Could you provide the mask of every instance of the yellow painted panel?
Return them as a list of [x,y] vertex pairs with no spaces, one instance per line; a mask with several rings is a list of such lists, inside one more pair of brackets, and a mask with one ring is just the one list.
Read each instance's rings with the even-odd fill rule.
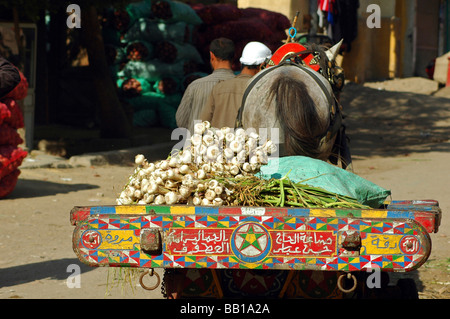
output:
[[336,213],[335,210],[329,209],[331,210],[317,209],[310,209],[310,216],[315,217],[336,217]]
[[400,254],[402,253],[399,246],[400,240],[404,235],[382,234],[368,234],[366,238],[362,239],[361,243],[362,245],[362,249],[361,254],[367,255],[368,254],[380,255],[387,254]]
[[387,210],[377,210],[373,209],[375,210],[362,210],[361,213],[361,217],[364,218],[387,218]]
[[146,208],[145,206],[135,205],[132,205],[128,206],[116,206],[116,214],[145,214],[146,212]]
[[136,244],[139,245],[140,243],[140,238],[135,235],[134,230],[98,230],[101,236],[102,240],[100,245],[97,249],[115,249],[128,250],[132,250]]
[[187,207],[189,206],[172,206],[171,209],[171,214],[195,214],[195,206]]

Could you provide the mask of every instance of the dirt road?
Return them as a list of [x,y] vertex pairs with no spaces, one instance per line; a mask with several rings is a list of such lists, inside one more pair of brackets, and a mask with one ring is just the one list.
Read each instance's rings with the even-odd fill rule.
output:
[[[151,293],[134,284],[112,286],[114,272],[108,268],[90,268],[80,263],[72,250],[72,227],[69,222],[69,212],[75,205],[112,205],[133,169],[131,165],[98,166],[70,168],[49,168],[23,169],[16,187],[12,194],[0,201],[0,299],[15,298],[84,298],[91,299],[114,298],[162,298],[159,288]],[[354,160],[353,167],[355,173],[379,185],[392,190],[392,199],[437,199],[443,211],[443,217],[439,232],[431,235],[433,247],[429,261],[417,271],[407,274],[415,279],[420,292],[420,298],[450,298],[450,197],[448,191],[450,187],[449,175],[450,151],[450,98],[408,93],[391,92],[355,85],[348,85],[341,99],[347,114],[346,122],[351,140]],[[79,265],[81,272],[80,288],[69,288],[66,281],[73,271],[69,266],[74,264]]]

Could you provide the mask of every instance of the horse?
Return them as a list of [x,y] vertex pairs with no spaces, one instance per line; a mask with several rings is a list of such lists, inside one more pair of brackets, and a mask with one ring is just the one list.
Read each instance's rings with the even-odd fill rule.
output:
[[[301,155],[323,160],[329,160],[334,161],[343,154],[340,150],[344,147],[348,150],[343,137],[342,110],[336,96],[342,87],[343,82],[341,76],[339,84],[335,83],[336,78],[331,67],[341,44],[339,43],[327,51],[318,45],[310,45],[306,51],[288,53],[277,65],[270,65],[261,71],[250,81],[244,94],[236,125],[245,129],[268,128],[278,128],[279,156]],[[309,56],[309,64],[300,58]],[[346,153],[344,157],[346,162],[352,161]]]

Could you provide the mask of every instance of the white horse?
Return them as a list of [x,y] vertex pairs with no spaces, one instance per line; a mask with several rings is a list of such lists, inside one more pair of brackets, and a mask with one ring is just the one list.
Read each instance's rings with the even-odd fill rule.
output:
[[291,54],[291,58],[281,62],[277,65],[268,67],[256,75],[249,83],[243,99],[241,109],[238,116],[238,125],[245,129],[252,128],[279,128],[279,155],[301,155],[319,159],[326,160],[339,154],[333,154],[336,150],[336,137],[340,143],[343,137],[338,135],[342,130],[342,116],[340,106],[335,96],[329,80],[321,74],[330,74],[323,71],[329,66],[329,61],[334,60],[339,47],[340,43],[327,51],[314,47],[316,57],[321,56],[322,72],[317,72],[294,58],[296,54]]

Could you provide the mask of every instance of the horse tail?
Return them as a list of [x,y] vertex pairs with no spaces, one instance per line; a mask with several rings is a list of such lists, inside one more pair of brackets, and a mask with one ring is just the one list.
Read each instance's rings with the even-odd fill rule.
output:
[[327,130],[328,123],[319,117],[315,104],[309,93],[305,84],[289,77],[283,76],[279,76],[272,84],[269,90],[269,95],[271,99],[275,98],[275,105],[276,115],[284,134],[286,155],[301,155],[319,159],[326,160],[329,154],[325,154],[321,149],[322,143],[322,138]]

